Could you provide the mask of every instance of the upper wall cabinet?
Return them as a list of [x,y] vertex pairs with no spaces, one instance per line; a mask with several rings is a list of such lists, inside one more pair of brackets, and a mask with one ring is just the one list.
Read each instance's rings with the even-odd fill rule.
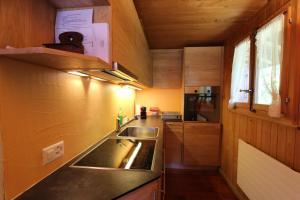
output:
[[159,49],[155,50],[151,50],[153,61],[153,87],[156,88],[181,88],[182,86],[182,58],[183,50],[181,49]]
[[151,55],[146,38],[135,7],[133,0],[111,0],[112,10],[112,60],[119,63],[138,76],[138,81],[143,84],[147,86],[152,86],[152,60]]
[[221,72],[223,64],[223,47],[188,47],[184,49],[184,81],[185,87],[206,86],[221,86]]

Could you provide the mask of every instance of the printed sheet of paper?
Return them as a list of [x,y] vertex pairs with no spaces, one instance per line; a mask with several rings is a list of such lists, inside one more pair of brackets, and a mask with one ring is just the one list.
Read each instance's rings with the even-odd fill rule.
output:
[[55,39],[56,43],[59,43],[59,35],[62,33],[70,31],[80,32],[84,37],[83,46],[84,44],[85,50],[85,54],[90,55],[92,55],[93,49],[94,34],[93,33],[93,9],[84,9],[82,10],[72,10],[58,11],[57,13],[56,22]]
[[93,24],[93,9],[83,9],[79,10],[66,10],[57,12],[56,22],[55,39],[56,43],[59,43],[59,34],[70,31],[80,32],[84,37],[83,45],[84,45],[86,55],[96,56],[108,62],[109,62],[109,27],[108,23],[97,23]]

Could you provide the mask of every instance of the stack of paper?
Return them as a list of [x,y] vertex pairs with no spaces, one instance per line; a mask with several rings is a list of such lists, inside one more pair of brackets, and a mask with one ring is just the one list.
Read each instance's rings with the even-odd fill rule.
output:
[[55,37],[56,43],[59,43],[59,34],[66,32],[73,31],[81,33],[84,37],[83,43],[85,50],[85,54],[98,57],[107,62],[109,62],[109,25],[106,23],[93,23],[93,9],[84,9],[80,10],[66,10],[57,12],[55,32]]

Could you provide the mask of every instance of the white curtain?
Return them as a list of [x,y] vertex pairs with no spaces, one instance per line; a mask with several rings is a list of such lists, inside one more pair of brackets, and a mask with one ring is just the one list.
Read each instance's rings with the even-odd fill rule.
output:
[[249,88],[249,81],[250,49],[250,41],[249,37],[238,44],[235,48],[234,52],[234,56],[232,68],[231,87],[231,97],[229,101],[229,108],[230,108],[234,107],[236,103],[247,103],[248,101],[248,93],[242,92],[239,91],[242,90],[248,90]]
[[272,20],[271,22],[261,28],[258,32],[256,38],[256,70],[255,93],[255,103],[269,105],[269,115],[272,117],[280,117],[281,109],[281,98],[279,93],[280,85],[280,76],[282,61],[284,22],[284,15],[280,15]]

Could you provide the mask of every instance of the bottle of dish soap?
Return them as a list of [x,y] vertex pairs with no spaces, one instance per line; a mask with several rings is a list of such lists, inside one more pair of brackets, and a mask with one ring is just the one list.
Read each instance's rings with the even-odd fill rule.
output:
[[122,108],[120,108],[118,114],[118,119],[120,128],[121,127],[123,123],[123,117]]

